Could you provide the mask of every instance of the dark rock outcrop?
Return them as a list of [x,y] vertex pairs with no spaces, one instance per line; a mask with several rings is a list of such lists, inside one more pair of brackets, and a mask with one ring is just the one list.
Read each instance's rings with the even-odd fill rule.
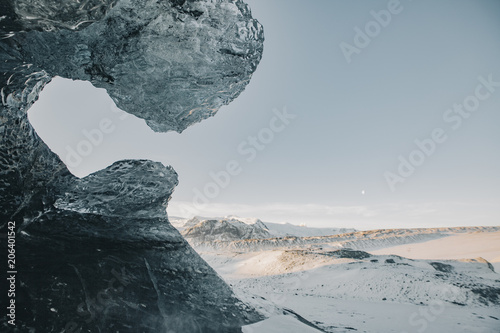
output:
[[438,262],[430,262],[429,264],[437,271],[447,273],[453,273],[454,271],[454,267],[451,265]]
[[329,255],[339,258],[357,259],[360,260],[368,258],[372,257],[370,256],[372,255],[368,253],[364,251],[363,251],[348,249],[340,249],[342,250],[331,251],[333,252],[328,252],[328,256]]
[[[122,161],[82,179],[74,177],[60,160],[35,133],[27,118],[27,112],[45,85],[55,76],[90,81],[97,87],[105,88],[120,108],[146,120],[154,131],[183,130],[190,125],[214,115],[219,108],[236,98],[249,81],[262,55],[263,29],[251,16],[248,6],[239,0],[204,1],[108,0],[5,0],[0,6],[0,98],[0,234],[7,234],[7,221],[16,223],[16,327],[9,325],[5,316],[0,317],[0,330],[10,329],[20,332],[239,332],[242,325],[259,320],[259,315],[235,298],[231,290],[195,252],[169,223],[165,211],[166,205],[177,183],[177,175],[173,169],[151,161]],[[6,238],[1,237],[2,252],[6,253]]]

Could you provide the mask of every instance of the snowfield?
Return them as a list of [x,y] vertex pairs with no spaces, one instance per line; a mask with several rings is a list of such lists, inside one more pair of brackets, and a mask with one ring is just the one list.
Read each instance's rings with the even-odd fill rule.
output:
[[481,257],[489,261],[495,267],[495,271],[500,273],[500,231],[487,233],[479,232],[475,232],[463,234],[456,234],[442,239],[420,243],[408,244],[372,251],[373,254],[395,254],[414,259],[457,259]]
[[[269,319],[244,328],[244,333],[360,332],[379,333],[394,332],[404,333],[417,332],[500,332],[500,275],[494,271],[500,260],[500,227],[443,228],[425,229],[399,229],[352,232],[341,234],[326,235],[308,230],[308,234],[293,236],[293,232],[304,227],[281,225],[282,237],[235,240],[222,234],[220,226],[228,227],[226,222],[217,223],[215,219],[210,219],[211,230],[202,219],[182,230],[185,237],[187,230],[201,226],[188,240],[209,264],[229,283],[239,298],[254,307]],[[255,226],[264,225],[269,233],[270,225],[259,220],[241,219],[241,223],[231,222],[230,234],[248,235],[248,230],[255,234]],[[242,230],[236,232],[232,226],[240,226]]]

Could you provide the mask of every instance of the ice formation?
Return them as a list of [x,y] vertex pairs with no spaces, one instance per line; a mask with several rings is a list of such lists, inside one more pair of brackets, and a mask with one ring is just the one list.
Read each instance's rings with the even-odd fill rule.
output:
[[[155,131],[181,131],[193,124],[214,115],[221,106],[234,100],[247,85],[261,58],[263,50],[263,28],[252,16],[248,6],[240,0],[29,0],[7,0],[1,2],[0,35],[1,100],[0,111],[0,233],[6,233],[7,222],[16,222],[17,291],[16,330],[22,332],[240,332],[242,325],[261,319],[256,312],[238,300],[227,285],[192,249],[167,219],[165,208],[177,182],[177,175],[173,169],[151,161],[122,161],[82,179],[76,178],[38,136],[28,121],[27,112],[45,85],[55,76],[89,81],[97,87],[104,88],[120,108],[141,118]],[[1,331],[10,326],[3,315],[0,320]],[[2,250],[6,243],[2,238]]]

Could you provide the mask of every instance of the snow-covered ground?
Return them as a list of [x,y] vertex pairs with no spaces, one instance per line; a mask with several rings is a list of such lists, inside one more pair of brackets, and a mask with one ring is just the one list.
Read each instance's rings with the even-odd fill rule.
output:
[[[500,258],[500,228],[487,228],[451,228],[384,230],[353,232],[342,235],[329,236],[322,234],[293,237],[223,242],[219,241],[195,247],[202,256],[231,286],[240,299],[254,307],[269,319],[244,328],[245,333],[371,332],[400,332],[471,332],[500,333],[500,276],[488,261],[497,264]],[[291,237],[298,226],[280,225],[285,234]],[[201,229],[209,233],[213,231]]]
[[255,333],[259,332],[274,333],[286,333],[290,332],[311,333],[319,333],[318,329],[314,328],[303,323],[296,319],[296,318],[289,315],[276,315],[264,321],[251,325],[247,326],[243,328],[243,333]]
[[287,333],[352,332],[385,333],[393,332],[402,333],[426,332],[431,333],[496,333],[500,332],[498,322],[495,318],[500,318],[498,308],[463,308],[456,306],[443,305],[436,303],[431,306],[420,306],[408,304],[377,302],[368,303],[355,300],[347,300],[339,301],[311,296],[307,297],[291,295],[286,299],[288,304],[303,313],[312,313],[314,317],[326,323],[331,322],[335,324],[325,329],[314,329],[296,320],[294,326],[289,325],[295,319],[288,316],[279,315],[273,316],[270,320],[245,327],[242,332],[249,333]]
[[[487,264],[478,262],[472,263],[443,261],[439,263],[453,266],[453,271],[449,273],[438,271],[426,261],[413,261],[393,256],[373,256],[362,260],[354,259],[336,259],[328,263],[322,260],[318,262],[319,268],[300,270],[300,259],[294,258],[294,263],[290,267],[279,257],[275,255],[276,261],[270,260],[256,267],[251,275],[248,269],[238,270],[239,274],[231,275],[223,275],[232,286],[240,298],[253,305],[271,318],[280,314],[280,308],[290,309],[327,332],[348,332],[356,330],[362,332],[422,332],[425,327],[425,332],[499,332],[500,324],[500,311],[498,296],[493,295],[500,293],[499,277],[488,268]],[[308,254],[303,260],[305,266],[310,266],[315,259]],[[208,262],[218,264],[217,260],[207,257]],[[243,261],[242,268],[249,264],[248,259]],[[278,269],[292,273],[277,273]],[[262,328],[259,332],[267,332],[266,328]]]
[[500,230],[499,232],[483,233],[479,232],[475,233],[458,234],[443,238],[420,243],[408,244],[371,251],[374,254],[395,254],[409,258],[416,259],[457,259],[481,257],[489,261],[495,267],[495,271],[500,273]]

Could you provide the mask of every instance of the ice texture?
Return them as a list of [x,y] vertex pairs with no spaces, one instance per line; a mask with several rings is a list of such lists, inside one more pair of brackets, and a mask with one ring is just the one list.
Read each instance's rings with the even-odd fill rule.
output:
[[[241,332],[241,326],[260,319],[260,315],[236,299],[228,285],[194,252],[177,230],[169,224],[165,209],[179,178],[173,169],[152,161],[120,161],[105,169],[81,179],[72,175],[63,163],[38,136],[28,121],[27,113],[43,88],[55,76],[89,81],[97,87],[105,88],[120,108],[146,120],[154,131],[178,131],[215,114],[220,107],[236,98],[247,85],[261,58],[263,49],[263,28],[252,16],[248,6],[240,0],[195,1],[177,0],[5,0],[0,3],[0,234],[5,234],[8,220],[16,223],[16,255],[18,268],[16,298],[17,332]],[[1,316],[0,331],[7,329],[6,316]],[[6,253],[6,240],[1,238],[2,252]],[[6,281],[1,282],[3,295]]]
[[248,6],[240,1],[181,1],[121,0],[100,20],[81,30],[33,31],[22,35],[21,41],[25,61],[44,69],[49,75],[91,81],[96,87],[105,88],[118,107],[146,120],[151,129],[160,132],[172,130],[181,132],[189,126],[214,115],[220,107],[234,100],[247,85],[261,58],[263,49],[263,28],[251,15]]

